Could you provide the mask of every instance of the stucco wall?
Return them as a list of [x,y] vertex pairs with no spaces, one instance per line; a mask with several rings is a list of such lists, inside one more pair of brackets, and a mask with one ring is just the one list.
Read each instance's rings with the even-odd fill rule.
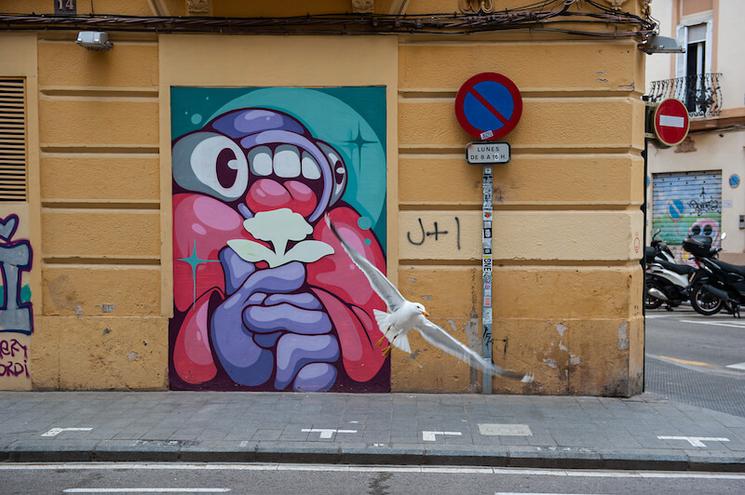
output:
[[[679,172],[721,170],[722,182],[722,215],[721,232],[727,232],[727,238],[722,242],[723,258],[736,263],[745,264],[745,230],[739,229],[739,215],[745,214],[745,197],[741,183],[736,189],[729,185],[729,177],[735,173],[742,179],[745,174],[745,161],[742,150],[745,145],[745,131],[725,131],[723,132],[713,132],[695,133],[691,135],[693,150],[688,152],[676,152],[675,148],[660,149],[650,145],[650,173]],[[650,187],[648,198],[651,204],[652,192]]]
[[[42,247],[40,227],[38,124],[36,36],[32,34],[13,34],[0,37],[0,81],[10,78],[22,81],[25,105],[26,188],[27,192],[25,201],[0,201],[0,269],[2,273],[2,285],[3,305],[0,311],[0,325],[3,330],[0,334],[0,389],[24,390],[32,388],[31,370],[32,366],[31,344],[36,331],[41,327],[40,318],[42,300],[40,258]],[[14,156],[2,154],[0,161],[5,169],[9,162],[19,162],[22,144],[14,144],[7,148]],[[9,125],[17,132],[17,120],[10,121],[5,104],[0,118],[4,131]],[[12,313],[12,307],[26,306],[24,317]],[[11,297],[14,293],[18,296],[14,302]]]
[[[404,40],[399,51],[400,228],[399,233],[400,281],[407,294],[426,303],[438,322],[466,342],[479,342],[481,280],[478,259],[481,190],[480,169],[463,164],[462,147],[469,139],[452,117],[453,95],[461,83],[476,72],[496,70],[512,78],[522,91],[525,109],[519,126],[507,138],[513,149],[512,163],[495,169],[494,357],[501,366],[535,371],[537,386],[527,386],[498,379],[493,383],[497,391],[549,393],[627,394],[640,389],[642,332],[638,317],[641,274],[633,252],[634,236],[642,233],[640,213],[642,162],[638,155],[641,144],[641,108],[637,91],[642,87],[641,57],[630,43],[477,41],[451,42]],[[465,367],[417,342],[417,359],[394,355],[393,386],[399,390],[474,390],[479,380]],[[461,249],[449,240],[414,245],[406,240],[407,231],[416,239],[419,218],[430,229],[435,222],[452,230],[458,216],[462,233]],[[432,369],[444,370],[433,376]]]
[[718,16],[717,71],[723,73],[722,81],[723,109],[745,108],[745,65],[742,61],[745,57],[745,32],[742,28],[742,20],[745,16],[745,3],[735,0],[718,0],[719,11]]
[[[691,142],[675,148],[658,148],[650,144],[649,173],[678,172],[722,170],[722,220],[721,231],[727,233],[727,239],[722,243],[724,259],[741,264],[745,262],[745,231],[739,229],[739,215],[745,214],[745,197],[742,192],[742,186],[733,189],[728,183],[729,177],[734,174],[745,177],[745,157],[743,153],[745,133],[735,128],[714,129],[690,133]],[[745,54],[745,33],[742,29],[741,19],[745,16],[745,4],[737,0],[715,0],[709,4],[699,3],[712,10],[693,12],[687,17],[679,18],[679,0],[656,0],[652,4],[652,15],[661,22],[661,34],[675,37],[675,28],[678,22],[685,22],[689,19],[701,19],[711,16],[714,30],[713,57],[716,62],[712,70],[721,73],[721,118],[742,115],[745,111],[745,67],[741,62]],[[646,58],[647,85],[654,80],[675,77],[673,56],[656,54]],[[647,196],[650,203],[652,198],[650,189]],[[651,234],[651,221],[648,225]]]
[[[643,112],[640,96],[644,83],[643,58],[633,41],[533,40],[513,34],[447,40],[390,36],[362,38],[114,35],[115,49],[104,53],[88,52],[73,43],[74,33],[30,35],[38,56],[38,93],[40,170],[40,286],[39,323],[32,337],[31,375],[35,389],[166,389],[168,362],[167,324],[172,310],[170,85],[238,86],[307,86],[383,84],[387,87],[388,171],[388,271],[407,297],[424,302],[436,322],[475,348],[480,348],[480,169],[463,163],[463,146],[471,139],[458,127],[453,114],[454,94],[460,84],[477,71],[497,71],[513,79],[522,91],[525,106],[521,123],[507,139],[512,144],[513,162],[495,170],[494,360],[498,365],[534,372],[536,383],[527,385],[496,379],[493,387],[497,392],[626,395],[641,392],[643,353],[640,253],[643,168],[641,159]],[[459,361],[428,347],[413,336],[414,357],[393,351],[391,391],[465,392],[478,390],[480,379]],[[446,239],[414,245],[405,238],[422,224],[450,225],[457,216],[460,223],[460,247]]]
[[[676,0],[656,0],[651,3],[652,15],[659,23],[659,35],[676,39],[676,26],[673,20],[677,18],[677,10],[678,6]],[[675,55],[669,54],[655,54],[646,58],[646,90],[649,90],[649,83],[653,81],[669,79],[675,77],[675,70],[674,63]]]

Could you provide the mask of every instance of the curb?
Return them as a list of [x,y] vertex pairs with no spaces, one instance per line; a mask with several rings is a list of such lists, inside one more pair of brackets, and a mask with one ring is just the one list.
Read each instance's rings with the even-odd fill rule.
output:
[[661,453],[627,452],[599,452],[586,449],[567,451],[546,451],[504,449],[500,451],[428,451],[424,449],[346,448],[342,447],[321,449],[285,448],[266,449],[261,447],[236,449],[212,450],[189,448],[168,448],[140,450],[121,448],[104,448],[89,450],[45,450],[25,449],[20,445],[18,449],[0,451],[0,462],[36,463],[46,462],[204,462],[329,464],[475,466],[523,468],[584,469],[666,471],[745,472],[745,457],[704,455],[700,456],[677,452]]

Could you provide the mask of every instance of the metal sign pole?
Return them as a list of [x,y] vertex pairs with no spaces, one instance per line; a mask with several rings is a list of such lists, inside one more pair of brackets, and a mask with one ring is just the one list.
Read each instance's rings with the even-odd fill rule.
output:
[[[488,362],[492,363],[492,225],[493,203],[493,171],[491,166],[483,166],[482,184],[483,188],[482,201],[482,277],[483,292],[482,313],[482,334],[483,356]],[[492,376],[484,372],[483,377],[482,394],[492,394]]]

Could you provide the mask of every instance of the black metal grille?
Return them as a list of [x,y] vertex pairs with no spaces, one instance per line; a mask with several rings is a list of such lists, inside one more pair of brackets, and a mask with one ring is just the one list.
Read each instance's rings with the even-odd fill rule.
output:
[[711,117],[719,115],[722,104],[722,95],[719,80],[723,75],[720,73],[706,73],[671,79],[652,81],[650,91],[650,101],[655,102],[670,98],[680,99],[687,107],[690,117]]
[[0,201],[26,201],[26,141],[25,112],[25,88],[23,79],[0,79]]

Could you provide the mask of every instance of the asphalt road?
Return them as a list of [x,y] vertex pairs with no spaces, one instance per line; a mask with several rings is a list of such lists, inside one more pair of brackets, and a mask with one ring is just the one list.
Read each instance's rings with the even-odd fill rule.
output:
[[745,319],[734,319],[731,315],[721,314],[711,317],[703,317],[686,306],[670,312],[659,310],[647,312],[646,333],[646,390],[678,401],[727,413],[745,417]]
[[172,464],[28,465],[0,465],[0,492],[7,495],[87,493],[92,494],[119,493],[213,493],[270,495],[275,494],[290,495],[364,494],[375,495],[400,494],[412,495],[421,494],[486,494],[490,495],[565,494],[593,495],[598,494],[741,494],[745,489],[745,474],[720,473],[600,471],[522,470],[518,469],[398,466],[387,467],[326,465],[256,464],[208,465]]

